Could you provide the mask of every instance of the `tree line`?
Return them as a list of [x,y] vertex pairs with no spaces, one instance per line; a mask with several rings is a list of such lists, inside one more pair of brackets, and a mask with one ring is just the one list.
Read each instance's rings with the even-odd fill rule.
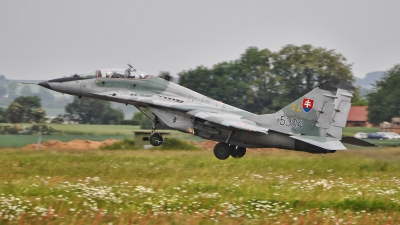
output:
[[390,69],[384,75],[381,80],[377,81],[374,87],[375,91],[368,95],[368,109],[369,113],[368,115],[370,123],[377,125],[381,122],[386,121],[390,122],[393,117],[400,117],[400,64],[396,64]]
[[[62,123],[65,121],[71,121],[84,124],[120,124],[124,117],[122,110],[114,109],[111,107],[111,103],[103,100],[74,97],[73,102],[68,104],[65,108],[65,114],[59,115],[50,122],[53,123]],[[46,121],[46,113],[41,104],[41,99],[37,96],[22,96],[14,99],[6,109],[0,107],[0,123],[42,123]]]
[[212,98],[248,111],[255,113],[269,113],[277,111],[314,88],[327,81],[337,84],[344,80],[350,82],[354,82],[354,77],[351,71],[351,66],[343,55],[335,51],[309,45],[296,46],[294,45],[287,45],[277,52],[273,52],[267,49],[259,49],[255,47],[250,47],[242,54],[240,58],[232,61],[219,63],[210,68],[202,66],[179,73],[179,84]]

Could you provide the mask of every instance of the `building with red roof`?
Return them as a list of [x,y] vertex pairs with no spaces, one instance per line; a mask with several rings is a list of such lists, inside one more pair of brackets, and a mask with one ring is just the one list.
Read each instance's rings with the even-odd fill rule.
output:
[[367,106],[351,106],[346,125],[348,127],[358,127],[356,126],[363,127],[371,126],[370,122],[369,124],[368,121],[368,113]]

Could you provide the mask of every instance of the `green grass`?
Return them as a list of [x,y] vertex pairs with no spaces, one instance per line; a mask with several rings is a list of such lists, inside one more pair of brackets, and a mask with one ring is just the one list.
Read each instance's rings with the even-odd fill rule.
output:
[[78,124],[70,125],[60,124],[51,124],[50,126],[67,134],[72,134],[80,132],[84,134],[91,135],[114,135],[131,136],[133,135],[132,130],[136,130],[139,129],[139,126],[119,125],[100,125]]
[[[187,151],[188,150],[200,150],[202,149],[186,141],[174,138],[166,138],[161,146],[151,148],[153,149],[151,150],[183,150]],[[139,150],[143,148],[135,145],[134,139],[125,139],[100,147],[100,149],[105,150]]]
[[[119,125],[102,125],[80,124],[67,124],[69,125],[61,124],[48,124],[56,129],[68,134],[72,134],[78,132],[90,135],[121,135],[128,136],[132,135],[132,130],[137,130],[141,128],[139,126]],[[380,128],[372,127],[347,127],[343,129],[343,135],[348,136],[352,136],[356,133],[361,132],[369,133],[370,132],[378,132]],[[189,135],[178,132],[174,132],[174,134],[182,134],[184,137]],[[29,126],[32,124],[19,124],[22,126]],[[14,125],[12,124],[4,124],[4,123],[0,125]]]
[[400,178],[398,172],[400,168],[400,149],[378,149],[341,151],[334,154],[318,155],[281,150],[249,151],[243,159],[216,160],[211,151],[159,151],[149,150],[127,151],[116,151],[92,150],[88,151],[26,150],[13,149],[0,151],[0,207],[2,223],[24,221],[29,224],[65,223],[70,224],[213,224],[217,221],[221,224],[271,224],[277,222],[284,224],[352,224],[400,224]]
[[[118,136],[133,137],[133,130],[140,130],[140,126],[120,125],[103,125],[81,124],[47,124],[55,129],[60,131],[68,135],[83,135],[104,136],[111,135]],[[179,138],[187,140],[201,141],[202,139],[190,134],[188,134],[173,130],[170,130],[173,137]],[[29,127],[33,124],[23,123],[25,124],[17,124],[21,126],[25,126]],[[11,124],[1,123],[2,126],[7,125],[13,126],[16,124]]]
[[[42,142],[49,140],[53,140],[68,141],[75,139],[101,141],[111,138],[121,140],[127,138],[133,138],[134,136],[133,130],[138,130],[140,126],[118,125],[98,125],[76,124],[71,125],[59,124],[49,124],[49,126],[57,130],[61,131],[64,135],[42,135]],[[37,143],[38,139],[38,135],[0,135],[0,148],[11,147],[22,147],[28,144]],[[177,131],[171,131],[171,137],[180,139],[196,141],[202,141],[203,139],[193,135],[184,133]],[[33,124],[17,124],[23,126],[30,126]],[[2,126],[7,125],[14,126],[14,124],[4,124],[3,122]]]
[[363,139],[365,140],[376,145],[383,147],[396,147],[400,146],[400,141],[399,139],[395,140],[384,140],[368,139]]
[[[57,130],[59,130],[66,134],[75,134],[82,135],[80,134],[90,135],[112,135],[131,136],[133,135],[132,130],[135,130],[140,129],[139,126],[119,125],[101,125],[81,124],[47,124]],[[17,124],[21,126],[25,126],[29,127],[33,124],[26,123],[22,123],[24,124]],[[13,126],[15,124],[6,124],[2,123],[1,125],[9,125]]]

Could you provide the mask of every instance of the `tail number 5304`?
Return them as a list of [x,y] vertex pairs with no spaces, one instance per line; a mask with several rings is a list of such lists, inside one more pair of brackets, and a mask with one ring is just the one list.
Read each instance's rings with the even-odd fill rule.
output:
[[299,128],[301,130],[303,127],[303,123],[301,119],[294,118],[283,116],[281,116],[279,120],[279,123],[280,125],[295,128]]

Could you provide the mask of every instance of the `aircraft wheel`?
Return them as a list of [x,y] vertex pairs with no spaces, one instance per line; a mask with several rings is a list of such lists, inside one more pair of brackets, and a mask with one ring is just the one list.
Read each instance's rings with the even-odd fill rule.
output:
[[239,147],[239,145],[236,149],[237,153],[237,157],[235,158],[242,158],[246,153],[246,148],[242,147]]
[[231,152],[230,149],[229,145],[225,143],[221,142],[214,147],[214,154],[218,159],[223,160],[227,159],[230,155]]
[[242,147],[236,146],[231,145],[230,148],[231,146],[231,156],[234,158],[241,158],[245,155],[246,151],[246,148]]
[[239,158],[237,157],[238,155],[237,146],[233,145],[230,145],[230,153],[233,158]]
[[150,138],[150,144],[154,146],[159,146],[163,143],[163,139],[161,135],[157,133],[155,133],[151,135]]

